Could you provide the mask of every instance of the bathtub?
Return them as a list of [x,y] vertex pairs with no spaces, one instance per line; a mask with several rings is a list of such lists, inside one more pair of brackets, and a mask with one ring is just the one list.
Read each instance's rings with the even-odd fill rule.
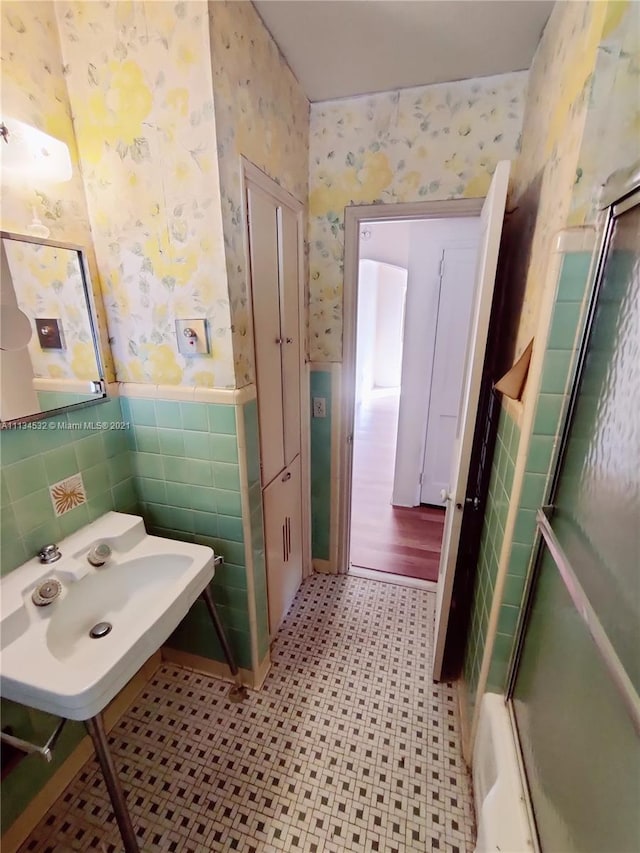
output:
[[539,850],[531,824],[527,804],[528,794],[523,784],[518,761],[513,730],[503,695],[487,693],[482,697],[478,727],[473,754],[472,768],[474,793],[478,830],[475,853],[532,853]]

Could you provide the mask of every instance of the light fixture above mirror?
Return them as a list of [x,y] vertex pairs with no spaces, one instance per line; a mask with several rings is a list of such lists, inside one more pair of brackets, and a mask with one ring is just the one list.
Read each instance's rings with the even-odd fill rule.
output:
[[72,179],[72,165],[68,146],[60,140],[16,118],[5,116],[0,125],[0,153],[2,185],[17,185],[26,187],[34,193],[33,219],[30,224],[25,223],[25,230],[34,237],[45,239],[49,236],[49,230],[38,217],[35,201],[36,190],[47,184],[64,183]]

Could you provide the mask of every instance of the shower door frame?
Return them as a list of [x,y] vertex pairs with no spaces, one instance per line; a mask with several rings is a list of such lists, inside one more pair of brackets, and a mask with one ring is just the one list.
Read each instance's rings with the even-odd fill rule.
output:
[[[609,248],[616,219],[629,210],[640,205],[640,186],[636,175],[633,185],[617,193],[605,209],[605,218],[597,247],[597,261],[588,288],[587,305],[570,379],[571,383],[568,403],[560,428],[560,438],[552,462],[553,468],[544,503],[538,510],[534,554],[525,583],[522,607],[516,629],[513,650],[508,670],[505,699],[514,741],[521,780],[527,795],[524,799],[537,851],[541,851],[533,806],[530,795],[526,769],[513,702],[515,688],[533,604],[534,595],[545,549],[549,551],[569,595],[594,642],[612,682],[612,689],[616,688],[629,712],[636,731],[640,732],[640,717],[628,688],[635,692],[607,636],[560,546],[556,549],[555,537],[549,524],[553,511],[582,381],[595,315],[602,286]],[[583,599],[588,609],[581,609],[580,603]]]

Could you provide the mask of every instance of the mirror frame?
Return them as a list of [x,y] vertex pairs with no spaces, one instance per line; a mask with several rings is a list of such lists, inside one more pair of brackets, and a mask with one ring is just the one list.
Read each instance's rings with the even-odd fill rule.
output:
[[50,409],[44,412],[40,412],[9,420],[0,420],[0,430],[9,429],[13,427],[53,417],[67,412],[95,405],[103,402],[108,399],[105,376],[104,365],[96,321],[95,303],[85,258],[84,248],[80,245],[41,238],[9,231],[0,230],[0,239],[7,239],[74,251],[78,253],[83,288],[89,315],[89,323],[96,359],[96,364],[98,371],[98,379],[102,392],[100,397],[68,405]]

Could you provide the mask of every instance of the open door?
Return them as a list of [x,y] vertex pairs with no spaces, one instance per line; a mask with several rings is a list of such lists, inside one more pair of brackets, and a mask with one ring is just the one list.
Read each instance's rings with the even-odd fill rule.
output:
[[446,498],[447,503],[437,589],[435,644],[433,664],[433,680],[441,680],[445,645],[463,514],[466,503],[470,461],[476,422],[485,353],[508,185],[510,161],[501,161],[497,165],[481,214],[481,229],[475,280],[474,301],[465,361],[465,374],[461,398],[448,492]]

